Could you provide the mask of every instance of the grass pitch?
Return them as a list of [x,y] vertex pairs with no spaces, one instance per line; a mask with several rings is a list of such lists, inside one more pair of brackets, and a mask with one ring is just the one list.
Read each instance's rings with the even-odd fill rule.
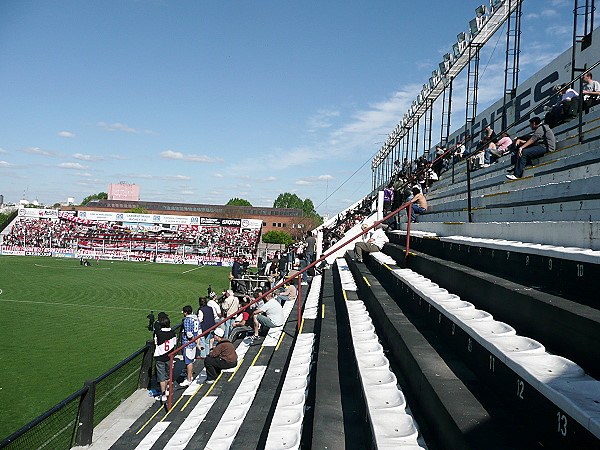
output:
[[182,320],[181,308],[189,303],[196,310],[198,297],[206,294],[209,283],[216,292],[227,288],[230,268],[224,267],[158,264],[138,262],[104,261],[87,267],[79,265],[79,260],[41,257],[0,256],[0,309],[1,313],[0,344],[0,439],[7,436],[83,386],[84,380],[96,378],[141,347],[151,338],[146,317],[151,310],[168,312],[173,326]]

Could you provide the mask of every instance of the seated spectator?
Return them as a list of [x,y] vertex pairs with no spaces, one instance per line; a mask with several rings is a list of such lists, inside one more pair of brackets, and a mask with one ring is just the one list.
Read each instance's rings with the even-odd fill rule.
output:
[[496,143],[490,142],[489,146],[485,151],[483,167],[488,167],[491,163],[495,163],[498,159],[507,154],[511,152],[508,149],[512,143],[512,139],[510,137],[507,132],[502,132],[500,140]]
[[[253,331],[253,327],[249,326],[250,317],[250,313],[248,310],[244,310],[235,320],[232,325],[232,331],[229,339],[232,343],[236,341],[240,336],[246,336],[249,332]],[[248,303],[248,297],[246,296],[241,302],[240,307],[245,307]]]
[[207,378],[206,381],[207,384],[212,384],[216,379],[223,369],[227,369],[235,367],[237,364],[237,355],[234,346],[229,340],[224,337],[224,331],[220,328],[216,328],[214,331],[214,335],[217,342],[214,348],[204,360]]
[[168,400],[167,381],[169,378],[170,368],[169,363],[170,359],[168,353],[176,347],[177,338],[176,333],[170,327],[170,318],[163,312],[159,313],[158,328],[154,334],[154,341],[155,345],[154,356],[156,367],[157,380],[159,383],[162,395],[156,398],[164,402]]
[[382,250],[383,246],[390,241],[385,233],[384,228],[381,224],[375,227],[375,230],[371,236],[365,241],[356,243],[354,249],[355,254],[358,261],[361,262],[363,261],[364,253],[378,252]]
[[600,103],[600,82],[593,80],[591,72],[586,72],[582,77],[584,83],[582,92],[584,104],[584,108],[588,109],[592,106],[596,105]]
[[551,108],[551,109],[545,116],[544,121],[551,129],[565,122],[570,120],[576,116],[578,112],[579,102],[579,95],[575,90],[569,87],[569,84],[565,84],[558,87],[560,89],[561,97],[559,102]]
[[412,204],[411,218],[411,222],[417,222],[417,218],[416,214],[424,214],[427,210],[428,204],[427,206],[427,201],[425,197],[421,191],[415,187],[416,188],[412,188],[413,198],[408,202]]
[[522,177],[526,164],[530,163],[533,158],[537,158],[542,156],[548,152],[554,151],[556,143],[554,134],[547,124],[542,124],[540,117],[534,117],[529,120],[530,126],[534,132],[528,140],[518,139],[516,141],[517,152],[513,156],[511,161],[515,166],[508,172],[515,172],[505,176],[513,181]]
[[[286,301],[290,301],[295,302],[297,298],[297,290],[295,285],[296,279],[287,278],[286,283],[277,296],[276,299],[281,304],[282,308],[286,302]],[[295,275],[292,272],[291,275]]]
[[282,326],[284,323],[283,307],[277,301],[273,301],[273,294],[269,293],[264,299],[264,304],[253,312],[254,330],[253,340],[259,339],[259,329],[261,325],[267,329]]

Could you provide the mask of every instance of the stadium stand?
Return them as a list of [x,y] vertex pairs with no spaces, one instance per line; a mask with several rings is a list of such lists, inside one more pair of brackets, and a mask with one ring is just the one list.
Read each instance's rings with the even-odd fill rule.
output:
[[146,230],[139,232],[125,228],[117,224],[104,223],[82,224],[63,218],[57,220],[22,218],[17,217],[3,234],[2,245],[9,247],[37,247],[49,250],[70,248],[75,251],[89,250],[103,254],[109,252],[131,252],[134,256],[148,259],[157,254],[182,253],[190,255],[202,255],[227,258],[244,255],[255,255],[259,240],[260,230],[247,230],[233,227],[197,226],[180,225],[173,229]]

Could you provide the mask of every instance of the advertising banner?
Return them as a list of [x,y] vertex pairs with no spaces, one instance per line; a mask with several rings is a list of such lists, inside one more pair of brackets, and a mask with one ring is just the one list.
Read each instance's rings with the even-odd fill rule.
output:
[[25,208],[19,208],[18,213],[19,217],[28,218],[41,218],[54,219],[58,219],[59,215],[59,211],[51,209],[26,208]]

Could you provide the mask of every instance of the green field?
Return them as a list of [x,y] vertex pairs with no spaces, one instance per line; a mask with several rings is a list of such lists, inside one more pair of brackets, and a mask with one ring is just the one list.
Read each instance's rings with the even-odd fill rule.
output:
[[198,296],[205,295],[209,283],[215,291],[226,289],[230,268],[204,266],[157,264],[138,262],[102,261],[89,267],[79,266],[79,260],[37,257],[0,256],[0,306],[2,325],[0,329],[0,408],[0,439],[7,436],[81,387],[84,380],[95,378],[143,346],[152,335],[147,329],[147,315],[151,310],[168,312],[174,325],[182,320],[181,308],[187,304],[197,307]]

